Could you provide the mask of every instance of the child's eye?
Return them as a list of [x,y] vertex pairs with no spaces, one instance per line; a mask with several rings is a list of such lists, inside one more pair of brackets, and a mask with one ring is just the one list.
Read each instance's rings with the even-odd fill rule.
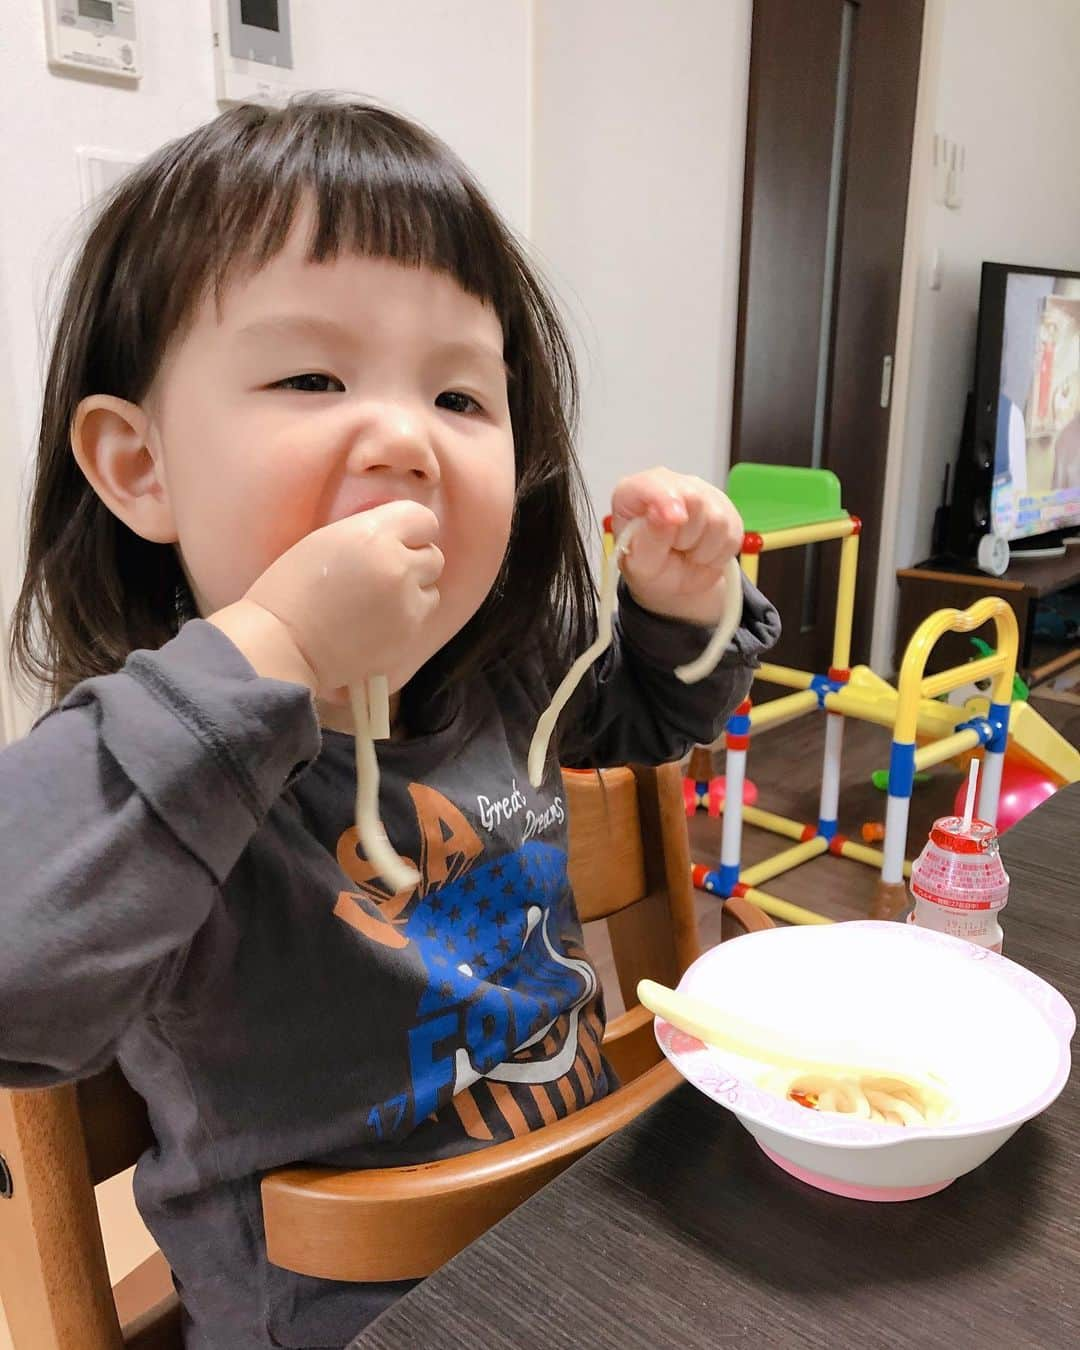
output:
[[446,391],[437,396],[435,402],[437,407],[456,413],[463,414],[483,411],[477,400],[466,394],[455,391]]
[[271,388],[313,393],[344,392],[344,384],[335,377],[324,374],[311,372],[288,377],[273,384]]

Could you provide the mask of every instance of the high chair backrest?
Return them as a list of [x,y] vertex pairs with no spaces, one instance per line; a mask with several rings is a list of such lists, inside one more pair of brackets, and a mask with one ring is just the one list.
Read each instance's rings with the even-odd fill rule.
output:
[[0,1202],[0,1293],[16,1350],[182,1350],[179,1307],[164,1259],[157,1253],[113,1289],[109,1278],[93,1186],[129,1168],[154,1141],[144,1104],[115,1067],[75,1085],[28,1091],[0,1090],[0,1148],[5,1196]]
[[598,771],[563,771],[569,819],[569,873],[582,923],[605,920],[625,1013],[608,1021],[603,1051],[624,1083],[637,1076],[662,1058],[652,1031],[652,1016],[637,1002],[636,987],[643,976],[672,985],[700,952],[694,904],[681,772],[677,763],[654,768],[621,767]]
[[[605,920],[625,1012],[608,1020],[603,1052],[625,1083],[662,1059],[653,1032],[652,1015],[637,1002],[636,986],[643,977],[674,985],[700,952],[681,769],[674,762],[657,768],[623,767],[601,771],[564,771],[569,815],[569,872],[582,922]],[[721,917],[722,940],[774,925],[759,909],[737,898],[726,902]]]
[[[356,1173],[306,1168],[282,1169],[263,1180],[263,1199],[270,1259],[288,1268],[324,1278],[390,1281],[429,1273],[588,1149],[671,1090],[680,1080],[657,1050],[650,1017],[636,1001],[635,986],[642,975],[671,984],[699,953],[680,771],[674,763],[656,769],[624,768],[564,775],[570,822],[569,870],[583,922],[605,919],[626,1012],[610,1021],[603,1049],[624,1085],[598,1102],[519,1139],[418,1168],[388,1168]],[[180,1316],[166,1264],[159,1252],[111,1290],[92,1187],[132,1165],[154,1142],[144,1104],[115,1067],[79,1084],[41,1090],[0,1092],[0,1291],[17,1350],[181,1350]],[[724,936],[772,925],[767,917],[744,902],[733,901],[724,910]]]

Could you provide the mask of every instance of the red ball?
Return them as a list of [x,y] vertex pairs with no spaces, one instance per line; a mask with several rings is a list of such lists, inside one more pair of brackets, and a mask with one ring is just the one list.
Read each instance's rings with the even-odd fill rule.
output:
[[[1000,834],[1004,832],[1057,790],[1057,785],[1041,771],[1025,763],[1007,757],[1004,762],[996,825]],[[964,781],[958,789],[954,802],[954,813],[959,816],[963,815],[968,785]]]
[[[709,784],[710,814],[715,814],[723,805],[726,795],[726,779],[723,774],[712,779]],[[744,778],[743,789],[743,804],[751,806],[756,805],[758,798],[758,790],[756,784],[748,778]]]

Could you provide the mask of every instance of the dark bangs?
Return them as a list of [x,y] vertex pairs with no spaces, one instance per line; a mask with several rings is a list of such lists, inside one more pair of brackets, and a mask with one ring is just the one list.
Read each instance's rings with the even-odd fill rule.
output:
[[125,249],[124,266],[114,273],[108,305],[132,307],[132,328],[158,345],[177,333],[203,296],[211,289],[220,297],[234,273],[257,271],[283,247],[299,210],[310,202],[315,219],[307,257],[318,264],[344,253],[357,253],[448,273],[470,294],[493,305],[507,330],[518,269],[514,243],[463,165],[434,137],[391,113],[367,106],[308,97],[277,111],[247,105],[227,112],[140,166],[121,189],[138,213],[139,247]]
[[314,208],[309,257],[318,263],[350,251],[444,272],[497,312],[502,326],[517,469],[515,524],[502,572],[480,613],[424,671],[415,691],[420,701],[533,639],[557,665],[561,648],[588,641],[593,596],[576,513],[583,498],[572,442],[577,396],[572,354],[556,310],[511,235],[466,169],[438,139],[399,115],[357,102],[308,95],[279,110],[245,105],[228,111],[153,155],[117,186],[100,213],[72,270],[58,319],[46,384],[29,529],[27,570],[14,615],[11,652],[17,673],[45,683],[56,698],[87,676],[114,671],[136,647],[158,647],[176,631],[177,603],[187,592],[175,548],[142,540],[113,516],[88,486],[70,451],[70,425],[81,398],[106,393],[139,403],[146,398],[167,349],[208,293],[220,298],[232,278],[257,269],[281,249],[302,206]]

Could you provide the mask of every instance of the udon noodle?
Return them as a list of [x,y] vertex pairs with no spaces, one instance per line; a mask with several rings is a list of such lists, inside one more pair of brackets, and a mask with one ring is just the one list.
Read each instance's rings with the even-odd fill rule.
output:
[[[634,534],[642,523],[642,518],[635,518],[627,523],[615,543],[612,557],[605,560],[601,586],[596,639],[575,661],[555,692],[549,706],[539,719],[529,751],[528,770],[531,785],[536,788],[542,783],[549,742],[559,717],[585,673],[610,645],[619,574],[618,559],[628,551]],[[726,588],[724,613],[704,650],[695,660],[675,669],[676,676],[684,683],[695,683],[709,675],[719,663],[741,619],[743,601],[741,569],[737,557],[728,561],[725,577]]]
[[762,1081],[762,1086],[808,1109],[850,1116],[858,1120],[906,1126],[928,1126],[945,1123],[953,1118],[954,1112],[946,1094],[929,1083],[917,1084],[898,1076],[854,1074],[848,1078],[841,1073],[775,1071]]

